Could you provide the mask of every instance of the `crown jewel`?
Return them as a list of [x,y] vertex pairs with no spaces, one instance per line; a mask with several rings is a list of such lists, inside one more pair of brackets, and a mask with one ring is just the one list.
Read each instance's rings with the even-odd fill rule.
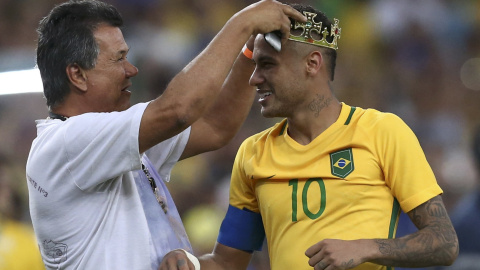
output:
[[[322,22],[317,23],[313,20],[318,14],[304,11],[303,13],[307,18],[307,22],[303,23],[295,22],[294,29],[303,28],[302,34],[298,36],[290,34],[289,40],[305,43],[323,47],[330,48],[337,50],[338,48],[337,39],[339,39],[341,34],[341,28],[338,27],[339,20],[334,18],[334,22],[331,26],[330,34],[326,27],[322,29]],[[313,31],[318,33],[321,39],[315,39],[311,36]],[[327,39],[328,36],[333,36],[332,42],[328,42]]]

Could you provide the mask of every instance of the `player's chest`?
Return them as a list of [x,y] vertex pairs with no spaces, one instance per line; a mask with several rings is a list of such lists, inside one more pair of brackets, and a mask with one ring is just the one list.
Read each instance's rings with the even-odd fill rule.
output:
[[304,218],[315,220],[324,215],[340,209],[348,210],[374,194],[391,192],[385,183],[381,166],[373,154],[365,149],[349,148],[326,153],[320,153],[315,157],[309,157],[305,159],[298,157],[292,159],[289,165],[284,160],[277,161],[273,160],[267,164],[250,167],[247,172],[255,181],[255,193],[263,216],[270,216],[294,222]]

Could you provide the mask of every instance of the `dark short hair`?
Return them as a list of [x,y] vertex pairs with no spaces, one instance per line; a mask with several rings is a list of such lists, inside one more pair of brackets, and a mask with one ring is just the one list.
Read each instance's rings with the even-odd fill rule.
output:
[[66,72],[67,65],[75,64],[87,70],[95,67],[99,51],[94,35],[94,30],[101,24],[105,24],[117,27],[123,26],[123,20],[120,14],[115,7],[106,3],[95,0],[72,0],[56,6],[51,10],[49,14],[40,21],[38,29],[37,63],[42,79],[45,97],[47,101],[47,107],[52,108],[62,103],[70,91],[69,82]]
[[[332,23],[329,19],[323,12],[316,9],[309,5],[302,4],[298,4],[294,3],[289,5],[294,8],[298,11],[303,14],[304,11],[314,13],[316,13],[315,22],[322,22],[322,27],[326,27],[328,32],[330,32]],[[335,49],[321,47],[322,51],[322,54],[326,57],[329,64],[329,70],[330,80],[333,81],[335,72],[337,53]],[[327,40],[329,42],[333,42],[333,37],[328,35]],[[294,21],[292,21],[292,26],[294,25]]]

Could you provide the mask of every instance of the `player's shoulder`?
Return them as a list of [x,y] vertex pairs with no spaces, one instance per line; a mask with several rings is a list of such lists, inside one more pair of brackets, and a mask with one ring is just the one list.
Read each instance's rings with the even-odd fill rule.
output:
[[251,136],[244,140],[245,141],[241,144],[248,145],[252,145],[262,143],[262,144],[266,142],[268,140],[276,138],[286,132],[287,120],[288,119],[284,119],[279,122],[268,128]]
[[380,111],[376,109],[370,108],[364,109],[356,106],[354,117],[358,125],[372,128],[389,129],[393,129],[406,126],[405,122],[397,115],[393,113]]

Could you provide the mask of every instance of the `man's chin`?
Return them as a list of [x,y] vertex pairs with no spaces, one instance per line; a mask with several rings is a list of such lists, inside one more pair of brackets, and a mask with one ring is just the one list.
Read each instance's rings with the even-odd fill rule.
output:
[[124,111],[130,108],[131,106],[131,104],[129,100],[127,103],[126,101],[123,105],[119,106],[118,111]]
[[262,116],[266,118],[273,118],[277,116],[272,112],[262,107],[261,112]]

